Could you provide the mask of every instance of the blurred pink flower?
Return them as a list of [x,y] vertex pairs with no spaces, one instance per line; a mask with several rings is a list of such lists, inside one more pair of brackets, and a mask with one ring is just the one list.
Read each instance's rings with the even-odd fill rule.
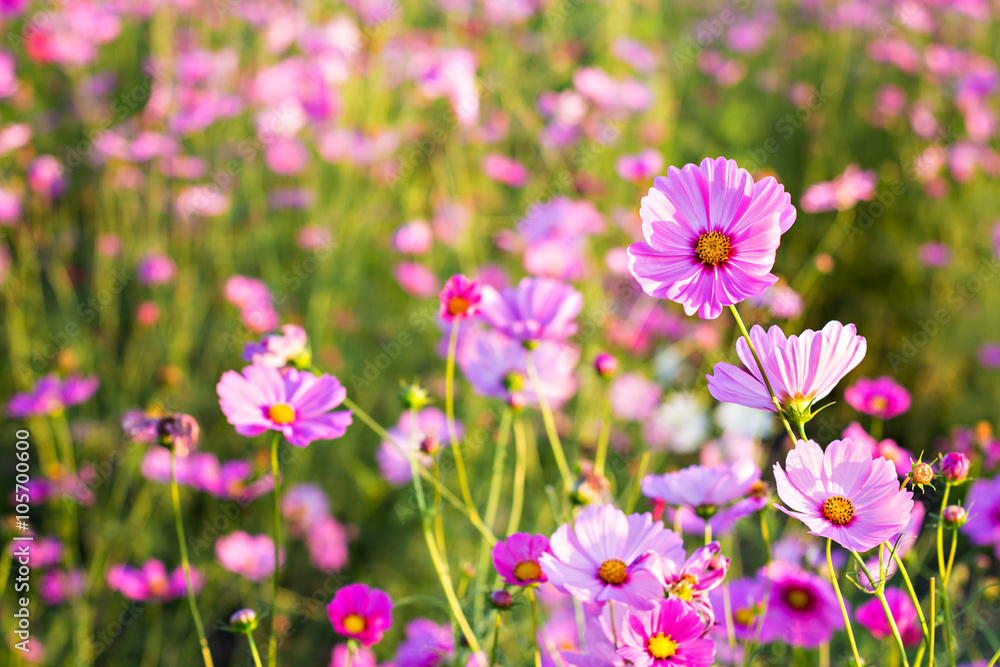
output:
[[619,158],[616,164],[617,173],[624,179],[636,183],[647,181],[661,171],[663,167],[663,158],[661,153],[654,149],[646,149],[636,155],[624,155]]
[[852,208],[860,201],[874,199],[877,176],[873,170],[863,171],[856,165],[852,164],[846,168],[844,172],[832,181],[815,184],[806,189],[802,196],[801,203],[802,209],[809,213],[814,213],[835,210],[846,210]]
[[[147,560],[140,568],[123,565],[112,566],[108,571],[107,578],[108,587],[119,592],[128,599],[143,602],[164,602],[186,596],[185,576],[181,566],[177,566],[173,572],[168,574],[162,562],[155,559]],[[198,570],[191,568],[192,589],[197,593],[203,587],[205,578]]]
[[946,244],[929,242],[921,245],[918,249],[918,258],[921,263],[927,266],[934,267],[946,266],[951,260],[951,250]]
[[405,261],[397,263],[393,270],[394,277],[402,289],[412,296],[418,298],[429,298],[438,294],[440,287],[440,282],[436,275],[428,268],[421,263]]
[[146,255],[141,259],[136,272],[137,278],[140,283],[149,286],[162,285],[173,281],[177,272],[177,266],[173,259],[166,255],[157,253],[151,253]]
[[522,187],[527,184],[530,174],[526,167],[515,160],[497,153],[490,153],[483,159],[482,168],[484,173],[493,180],[512,187]]
[[63,167],[57,159],[50,155],[40,155],[28,166],[27,179],[29,187],[35,192],[49,198],[57,198],[66,188],[67,183]]
[[663,391],[662,387],[656,382],[648,380],[641,374],[637,372],[630,372],[622,375],[614,380],[609,389],[609,398],[614,415],[620,419],[631,420],[642,420],[649,416],[658,405]]
[[874,379],[866,378],[860,379],[845,390],[844,398],[847,403],[856,410],[865,414],[882,419],[890,419],[903,413],[909,409],[911,401],[909,392],[888,376],[882,376]]
[[433,238],[431,227],[425,220],[414,220],[404,224],[397,228],[392,237],[392,243],[393,249],[400,253],[417,256],[425,254],[432,248]]
[[301,173],[309,163],[309,153],[302,142],[293,138],[275,136],[265,149],[265,163],[272,172],[282,175],[295,175]]
[[[223,568],[240,575],[252,581],[261,581],[267,578],[275,571],[275,555],[273,539],[267,535],[251,535],[243,531],[236,531],[218,539],[215,543],[215,552],[218,559]],[[282,552],[282,563],[284,560],[284,553]]]

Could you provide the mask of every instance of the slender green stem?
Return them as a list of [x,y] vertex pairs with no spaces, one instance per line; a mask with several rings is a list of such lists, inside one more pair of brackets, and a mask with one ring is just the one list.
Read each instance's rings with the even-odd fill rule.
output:
[[796,425],[801,438],[804,440],[808,440],[808,437],[805,431],[804,426],[804,422],[800,421],[796,421]]
[[916,593],[904,564],[894,548],[892,555],[899,571],[902,576],[906,587],[917,611],[918,617],[924,637],[925,643],[932,646],[933,640],[926,621],[920,601]]
[[605,395],[601,430],[599,436],[596,452],[594,467],[595,473],[599,476],[603,475],[605,466],[610,436],[612,418],[611,405],[609,397]]
[[[947,586],[947,569],[944,556],[943,539],[944,521],[939,518],[936,533],[936,544],[939,574],[941,578],[941,602],[945,616],[945,624],[943,630],[950,661],[951,667],[955,667],[955,648],[952,633],[952,626],[950,604]],[[946,483],[940,508],[939,516],[943,516],[944,510],[947,505],[952,484]]]
[[272,442],[271,451],[271,464],[274,488],[273,529],[274,555],[274,571],[272,579],[272,589],[270,617],[270,631],[268,645],[268,661],[269,667],[277,667],[277,601],[279,584],[281,539],[280,474],[278,453],[281,435],[279,432],[275,432]]
[[180,504],[179,490],[176,478],[176,456],[173,449],[171,449],[170,462],[171,486],[171,494],[175,517],[175,522],[179,544],[182,567],[185,579],[187,597],[198,637],[203,659],[206,667],[213,667],[213,662],[203,624],[197,605],[191,577],[191,569],[188,554]]
[[249,644],[251,654],[253,658],[255,667],[263,667],[260,655],[254,639],[252,634],[248,633],[247,636]]
[[1000,659],[1000,649],[998,649],[991,659],[987,666],[988,667],[995,667]]
[[538,631],[537,606],[534,592],[530,587],[528,590],[528,595],[531,609],[534,649],[534,663],[535,667],[541,667],[541,659],[538,641]]
[[952,533],[950,551],[946,567],[943,585],[947,585],[947,583],[950,579],[955,557],[958,538],[957,537],[958,528],[953,528]]
[[496,664],[498,649],[500,628],[501,626],[501,615],[498,610],[496,613],[496,621],[494,631],[490,662],[490,667],[494,667]]
[[707,519],[705,522],[704,537],[706,547],[712,540],[712,529],[711,525]]
[[736,644],[734,620],[728,581],[724,581],[722,585],[723,608],[727,639],[730,651],[730,655],[736,656]]
[[928,667],[934,667],[935,656],[934,652],[935,636],[936,612],[936,579],[933,577],[930,578],[929,610],[930,614],[929,642],[928,655]]
[[757,352],[749,334],[735,306],[728,306],[732,313],[761,373],[762,378],[774,405],[777,413],[780,418],[785,429],[794,444],[797,439],[790,426],[778,400],[773,390]]
[[883,427],[883,420],[877,417],[873,417],[871,421],[871,431],[870,435],[877,441],[881,441],[882,437]]
[[[438,548],[442,553],[446,553],[444,525],[443,520],[443,510],[440,489],[442,488],[440,482],[440,469],[435,459],[432,464],[432,471],[433,477],[436,483],[434,487],[434,505],[435,509],[434,516],[434,524],[435,536],[438,543]],[[414,414],[414,422],[417,420]]]
[[610,599],[609,603],[610,623],[612,631],[613,636],[614,646],[616,650],[619,648],[619,644],[617,634],[614,611],[614,601]]
[[511,510],[506,531],[507,536],[517,532],[519,525],[523,508],[524,490],[526,474],[526,459],[527,455],[524,428],[522,419],[520,415],[515,415],[513,419],[513,425],[516,455],[511,506]]
[[[490,486],[484,518],[486,524],[492,528],[495,521],[498,510],[507,450],[510,436],[512,418],[510,409],[505,409],[501,420],[499,433],[495,450]],[[489,570],[490,542],[484,538],[480,545],[480,552],[473,592],[474,598],[474,622],[477,628],[485,612],[485,587]]]
[[[426,501],[423,489],[421,470],[417,458],[418,450],[412,449],[409,457],[416,496],[420,515],[422,531],[436,573],[444,591],[451,612],[473,652],[480,652],[481,648],[465,616],[455,592],[448,570],[447,564],[438,549],[436,540],[432,532],[431,525],[428,515]],[[415,420],[411,420],[411,436],[416,425]]]
[[459,321],[454,321],[449,341],[446,368],[446,416],[450,445],[455,461],[457,474],[462,495],[470,517],[479,515],[471,494],[460,443],[455,424],[454,409],[454,377],[456,348],[459,329]]
[[[418,472],[420,476],[440,490],[442,497],[469,519],[481,534],[492,543],[496,542],[496,538],[490,530],[477,515],[469,515],[468,509],[462,501],[444,487],[436,483],[428,473],[418,467]],[[347,396],[344,400],[344,405],[356,415],[374,432],[384,440],[395,445],[399,451],[407,451],[397,441],[364,410]]]
[[[891,610],[884,593],[885,583],[881,561],[882,557],[882,550],[883,546],[879,544],[880,567],[879,576],[879,583],[875,588],[874,592],[884,610],[885,615],[896,644],[903,667],[909,667],[908,660],[902,638]],[[875,581],[862,558],[855,550],[851,550],[852,555],[867,577],[869,582]]]
[[830,579],[840,606],[845,624],[846,631],[848,636],[855,662],[856,667],[861,667],[863,664],[859,655],[850,620],[850,616],[846,608],[842,594],[837,580],[837,576],[832,561],[832,540],[827,540],[826,556]]
[[574,480],[569,468],[561,442],[555,424],[554,417],[542,387],[534,362],[532,353],[529,352],[526,356],[529,375],[538,401],[547,435],[558,467],[563,480],[565,489],[572,488]]

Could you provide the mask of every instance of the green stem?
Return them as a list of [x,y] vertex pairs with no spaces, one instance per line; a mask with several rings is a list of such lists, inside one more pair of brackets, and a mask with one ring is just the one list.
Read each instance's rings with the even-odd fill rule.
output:
[[877,441],[881,441],[882,437],[883,427],[883,421],[877,417],[873,417],[871,421],[871,437]]
[[260,655],[254,639],[252,635],[248,633],[247,636],[251,653],[253,658],[255,667],[262,667],[262,663]]
[[[505,409],[501,420],[500,429],[494,453],[494,458],[490,486],[484,518],[487,525],[493,527],[498,509],[507,449],[510,435],[512,418],[510,409]],[[476,571],[476,576],[474,588],[474,610],[473,617],[477,628],[485,612],[485,587],[489,570],[490,544],[484,537],[480,546],[479,562]]]
[[449,341],[446,368],[446,417],[450,443],[456,466],[456,470],[462,495],[468,511],[470,518],[478,514],[470,489],[454,417],[454,374],[457,339],[459,330],[459,321],[454,321]]
[[541,667],[541,659],[538,641],[538,631],[537,608],[534,592],[530,587],[528,593],[531,609],[532,623],[534,642],[534,667]]
[[929,637],[928,660],[928,667],[934,667],[935,656],[934,652],[936,613],[936,578],[930,577],[930,599],[929,603],[930,619]]
[[[879,582],[874,591],[882,606],[896,644],[903,667],[909,667],[908,660],[903,642],[895,620],[884,593],[885,581],[881,564],[882,545],[879,546],[880,558],[880,573]],[[855,550],[851,550],[852,555],[867,577],[869,582],[875,581],[862,558]]]
[[515,415],[513,425],[516,455],[511,506],[511,510],[506,531],[507,536],[517,532],[519,525],[523,508],[524,490],[526,474],[526,462],[527,454],[523,422],[520,415]]
[[917,611],[918,617],[922,630],[924,636],[925,644],[932,646],[933,640],[931,633],[928,628],[921,604],[913,586],[910,578],[901,558],[897,554],[895,549],[892,549],[892,555],[899,571],[902,576],[906,587]]
[[647,450],[642,453],[637,473],[632,485],[626,506],[625,513],[631,515],[638,501],[641,491],[641,479],[645,476],[650,460],[650,452]]
[[499,610],[496,613],[496,621],[494,631],[492,651],[491,649],[490,667],[494,667],[496,663],[497,657],[499,638],[501,623],[501,616]]
[[281,435],[279,432],[275,432],[272,442],[271,451],[271,464],[274,488],[273,531],[274,553],[274,573],[272,579],[272,586],[270,630],[268,645],[268,661],[269,667],[277,667],[277,617],[276,613],[279,583],[280,564],[281,524],[280,489],[280,475],[278,454]]
[[612,416],[610,399],[605,396],[601,429],[597,446],[594,467],[594,471],[599,476],[603,476],[605,466],[610,436]]
[[832,540],[828,539],[827,543],[826,554],[828,568],[831,581],[842,612],[846,630],[848,636],[855,662],[856,667],[861,667],[863,664],[859,655],[851,624],[850,617],[845,605],[844,600],[837,579],[836,572],[833,565],[832,558]]
[[529,352],[526,356],[529,375],[538,401],[547,435],[566,490],[572,488],[574,480],[569,468],[561,442],[555,424],[554,417],[542,387],[533,359],[533,355]]
[[[952,633],[952,626],[949,597],[947,587],[947,569],[944,557],[943,538],[944,522],[939,517],[936,533],[936,544],[939,574],[941,578],[941,602],[945,616],[945,624],[943,630],[949,655],[950,666],[955,667],[955,648]],[[951,484],[946,483],[942,499],[939,516],[942,516],[950,495]]]
[[706,547],[712,540],[712,529],[710,524],[706,518],[705,522],[704,537]]
[[171,447],[170,454],[171,494],[175,517],[175,522],[179,544],[182,567],[184,573],[187,597],[198,637],[203,659],[206,667],[213,667],[213,662],[203,624],[197,605],[191,577],[191,569],[187,549],[180,504],[179,488],[176,479],[176,455]]
[[796,437],[789,424],[768,379],[762,363],[755,348],[748,332],[735,306],[728,306],[733,315],[759,369],[764,383],[785,429],[792,441],[796,443]]
[[808,437],[805,431],[804,426],[804,422],[800,421],[795,422],[800,436],[804,440],[808,440]]
[[986,667],[995,667],[1000,659],[1000,649],[998,649]]
[[958,538],[957,537],[957,528],[954,528],[952,533],[950,551],[945,572],[945,577],[943,583],[945,587],[950,579],[955,557]]

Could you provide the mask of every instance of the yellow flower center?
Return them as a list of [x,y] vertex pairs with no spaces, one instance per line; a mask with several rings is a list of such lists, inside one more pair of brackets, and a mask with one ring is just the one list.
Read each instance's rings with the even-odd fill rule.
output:
[[747,627],[754,621],[755,614],[753,609],[745,608],[737,611],[734,615],[734,621],[741,626]]
[[268,409],[268,417],[274,422],[278,424],[287,424],[293,422],[295,418],[295,412],[293,408],[284,404],[276,404]]
[[684,575],[679,581],[672,586],[671,591],[673,595],[682,600],[689,602],[694,598],[694,584],[696,583],[696,579],[691,575]]
[[728,236],[718,231],[713,231],[701,235],[699,238],[695,247],[695,252],[699,260],[708,265],[716,266],[724,262],[730,257],[731,249],[731,242]]
[[616,559],[608,559],[601,564],[598,574],[599,578],[605,583],[611,585],[619,585],[625,582],[628,576],[626,564],[622,560]]
[[844,525],[850,522],[854,514],[854,507],[852,502],[848,499],[842,496],[831,496],[823,504],[822,511],[825,518],[835,525],[840,526]]
[[888,407],[888,402],[886,398],[881,396],[878,396],[871,399],[870,404],[871,408],[875,411],[880,412],[884,411]]
[[356,614],[348,614],[343,620],[343,625],[345,629],[348,632],[352,634],[359,634],[365,630],[366,624],[364,618]]
[[538,579],[542,573],[538,564],[533,561],[525,561],[517,564],[514,569],[514,576],[519,581],[526,581]]
[[453,316],[463,314],[468,310],[470,304],[468,300],[462,297],[455,296],[448,300],[447,309],[448,314]]
[[801,610],[809,607],[812,601],[809,593],[801,589],[796,588],[788,591],[785,595],[785,601],[787,604],[795,609]]
[[647,650],[651,656],[657,659],[664,659],[669,658],[675,655],[678,647],[676,642],[669,636],[661,632],[650,637],[647,642]]

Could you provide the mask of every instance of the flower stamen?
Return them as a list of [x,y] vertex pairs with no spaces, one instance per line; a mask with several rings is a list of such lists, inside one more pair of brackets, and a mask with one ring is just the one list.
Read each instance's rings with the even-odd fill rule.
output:
[[614,585],[622,585],[628,578],[627,566],[622,560],[616,559],[609,559],[603,561],[599,569],[598,576],[605,584]]
[[278,403],[270,407],[267,414],[270,419],[277,424],[287,424],[293,422],[295,419],[295,410],[290,406]]
[[648,638],[647,645],[647,652],[654,658],[660,660],[672,657],[676,654],[678,648],[677,643],[672,637],[661,632]]
[[854,507],[852,502],[848,499],[842,496],[830,496],[824,503],[822,507],[823,516],[834,525],[841,526],[848,524],[854,516]]
[[694,249],[698,259],[703,263],[712,266],[717,266],[725,262],[730,256],[732,246],[729,237],[722,233],[717,231],[701,234]]

